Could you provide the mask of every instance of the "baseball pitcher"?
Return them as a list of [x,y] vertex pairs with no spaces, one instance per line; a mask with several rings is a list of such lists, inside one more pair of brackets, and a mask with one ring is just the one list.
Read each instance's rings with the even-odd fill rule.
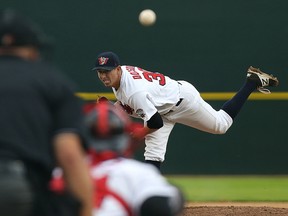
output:
[[229,129],[232,124],[234,119],[251,93],[257,89],[261,92],[266,93],[271,92],[263,87],[277,86],[279,82],[277,78],[252,67],[248,69],[246,81],[242,87],[233,98],[226,102],[218,111],[212,108],[208,103],[203,100],[198,91],[191,83],[181,80],[174,80],[163,74],[149,71],[133,66],[121,65],[118,56],[112,52],[99,53],[93,70],[97,72],[99,78],[106,87],[111,87],[118,101],[116,105],[121,106],[132,116],[143,119],[145,127],[140,130],[135,131],[134,136],[140,138],[145,136],[145,142],[146,146],[144,155],[146,161],[160,168],[160,164],[164,161],[168,139],[171,132],[175,124],[178,123],[210,133],[215,134],[223,134]]

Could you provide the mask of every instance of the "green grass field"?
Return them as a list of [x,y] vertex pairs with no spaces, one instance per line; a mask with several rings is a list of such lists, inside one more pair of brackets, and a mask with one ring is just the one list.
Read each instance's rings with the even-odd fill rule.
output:
[[247,202],[283,202],[288,201],[288,176],[247,176],[242,176],[166,176],[168,181],[179,187],[183,192],[185,196],[187,201],[194,202],[224,202],[228,201]]

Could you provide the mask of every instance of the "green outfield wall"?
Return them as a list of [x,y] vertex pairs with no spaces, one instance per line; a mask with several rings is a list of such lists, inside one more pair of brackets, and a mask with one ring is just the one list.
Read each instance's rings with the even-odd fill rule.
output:
[[[218,0],[181,0],[177,1],[167,0],[152,1],[118,0],[100,0],[71,1],[1,0],[1,8],[13,8],[29,15],[41,25],[54,43],[54,48],[45,54],[54,62],[70,77],[78,84],[81,96],[87,100],[93,100],[95,94],[108,94],[112,91],[103,87],[95,73],[91,72],[97,53],[108,50],[118,53],[122,64],[136,65],[148,70],[160,72],[178,80],[186,80],[195,85],[204,97],[215,109],[219,109],[226,99],[239,89],[244,82],[247,68],[251,65],[278,76],[280,83],[279,88],[271,89],[273,93],[266,97],[253,94],[247,102],[231,128],[225,135],[212,135],[177,124],[171,135],[163,171],[168,174],[288,174],[287,110],[288,106],[287,92],[288,68],[288,0]],[[138,14],[145,8],[153,9],[157,15],[156,25],[149,27],[142,27],[138,21]],[[143,148],[136,153],[136,158],[143,160]]]

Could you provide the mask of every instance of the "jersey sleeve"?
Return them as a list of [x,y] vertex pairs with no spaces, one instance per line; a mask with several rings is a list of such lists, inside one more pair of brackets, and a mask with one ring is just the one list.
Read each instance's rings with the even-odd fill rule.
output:
[[149,98],[149,94],[146,92],[138,92],[129,97],[129,103],[134,110],[135,114],[139,117],[145,121],[148,121],[157,111],[157,109]]

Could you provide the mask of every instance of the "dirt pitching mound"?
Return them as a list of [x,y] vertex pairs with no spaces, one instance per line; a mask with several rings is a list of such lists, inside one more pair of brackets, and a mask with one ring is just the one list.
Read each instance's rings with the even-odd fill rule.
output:
[[196,204],[186,206],[181,216],[288,216],[288,211],[287,204],[274,204],[274,206],[270,204],[270,206],[261,206],[261,203],[250,203],[245,205],[245,204],[225,206],[225,204],[221,204],[213,206],[214,205],[201,205],[197,206]]

